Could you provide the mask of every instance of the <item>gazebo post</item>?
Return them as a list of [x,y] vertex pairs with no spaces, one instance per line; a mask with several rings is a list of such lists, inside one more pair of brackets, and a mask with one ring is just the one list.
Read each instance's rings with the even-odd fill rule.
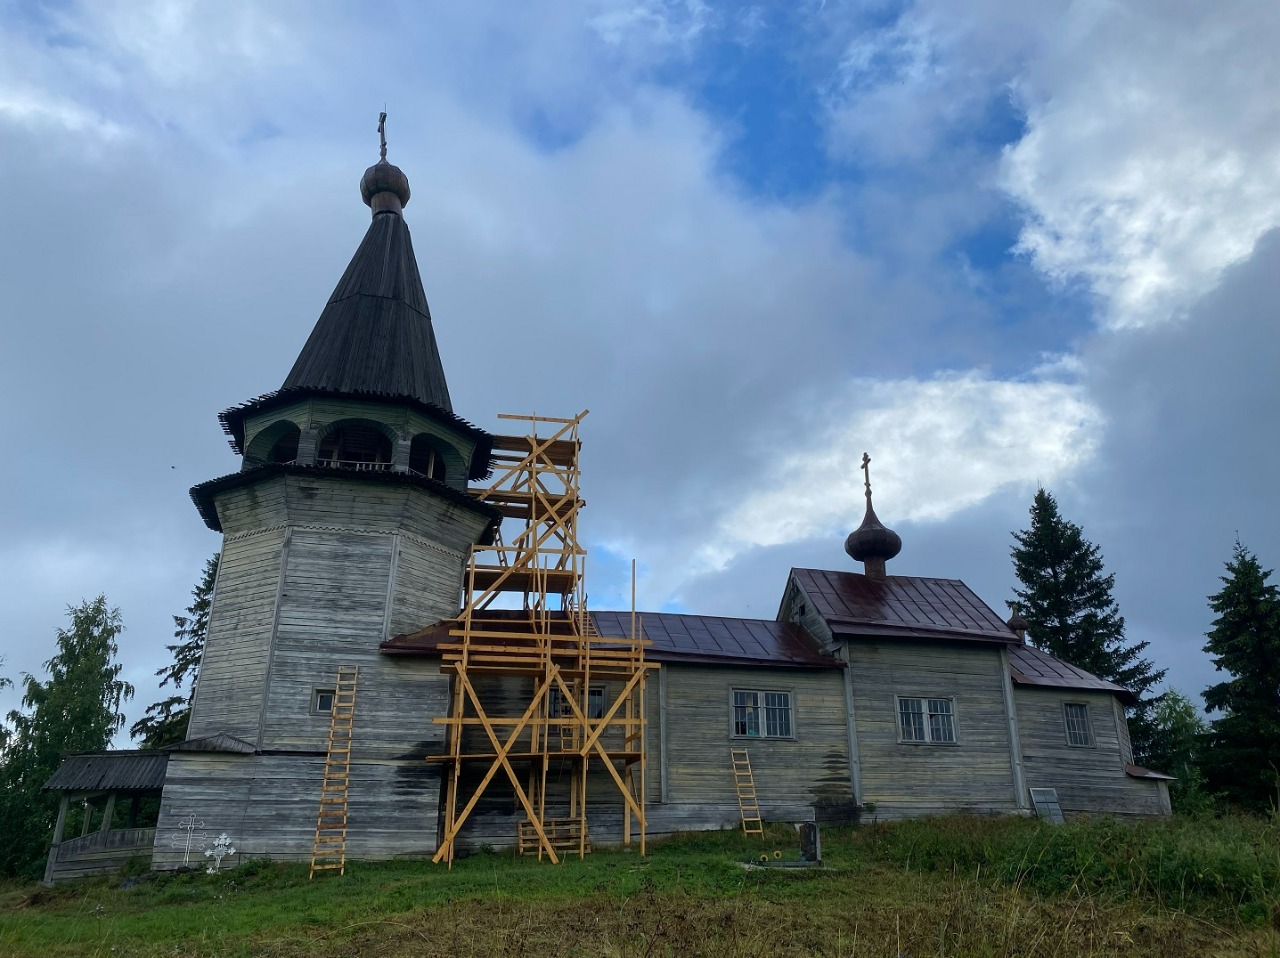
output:
[[93,808],[92,801],[90,796],[85,796],[81,803],[84,811],[81,837],[88,836],[91,827]]
[[106,801],[103,820],[100,828],[100,832],[105,833],[110,832],[116,799],[116,793],[109,793]]
[[53,872],[58,849],[62,839],[67,814],[69,807],[69,795],[64,792],[61,798],[53,839],[48,856],[44,878],[44,885],[51,885]]

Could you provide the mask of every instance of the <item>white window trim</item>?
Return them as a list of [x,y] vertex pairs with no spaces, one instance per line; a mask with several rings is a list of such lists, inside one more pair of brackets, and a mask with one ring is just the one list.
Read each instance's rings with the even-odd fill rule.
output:
[[[729,690],[729,733],[731,739],[739,741],[797,741],[797,720],[794,690],[790,688],[740,687],[734,686]],[[784,694],[788,696],[787,709],[789,716],[790,734],[786,736],[765,734],[764,729],[768,725],[762,726],[762,735],[740,735],[735,732],[735,693],[753,693],[760,697],[758,707],[764,712],[763,696],[767,694]]]
[[[1067,746],[1071,748],[1097,748],[1097,738],[1088,702],[1064,701],[1062,705],[1063,726]],[[1068,718],[1068,709],[1071,705],[1083,709],[1085,725],[1089,740],[1087,743],[1073,742],[1071,738],[1071,730]]]
[[[894,695],[894,718],[898,743],[903,745],[918,746],[956,747],[960,745],[958,712],[954,696],[918,694],[920,695]],[[931,700],[938,701],[948,701],[951,705],[951,713],[953,739],[949,741],[940,740],[936,741],[928,737],[933,734],[926,703]],[[904,737],[901,719],[901,703],[904,699],[922,702],[926,740],[907,739]]]
[[[310,701],[310,714],[318,716],[331,716],[333,711],[333,703],[336,697],[336,689],[317,687],[313,689]],[[319,709],[319,700],[321,695],[330,695],[330,707],[326,710]]]

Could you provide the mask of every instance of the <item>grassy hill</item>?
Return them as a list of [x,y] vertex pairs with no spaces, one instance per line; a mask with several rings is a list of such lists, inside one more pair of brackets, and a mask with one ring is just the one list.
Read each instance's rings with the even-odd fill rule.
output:
[[352,863],[345,878],[330,874],[308,882],[306,866],[251,862],[231,871],[117,878],[52,889],[12,885],[0,888],[0,956],[65,956],[375,956],[875,956],[1280,955],[1280,832],[1275,821],[1258,819],[1182,820],[1125,824],[1105,820],[1051,827],[1025,820],[952,817],[823,832],[824,869],[803,871],[743,867],[763,853],[798,858],[794,831],[774,826],[763,843],[732,833],[693,834],[654,846],[646,859],[626,850],[603,851],[556,866],[502,854],[480,854],[457,862],[451,871],[426,862]]

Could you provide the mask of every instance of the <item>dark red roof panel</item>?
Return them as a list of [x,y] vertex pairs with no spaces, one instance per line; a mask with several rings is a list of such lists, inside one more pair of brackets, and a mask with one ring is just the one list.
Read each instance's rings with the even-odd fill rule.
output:
[[792,569],[792,578],[836,633],[842,635],[893,636],[969,639],[983,641],[1018,642],[1017,638],[1001,618],[960,580],[894,576],[878,579],[857,573],[807,569]]
[[[659,661],[696,661],[792,667],[840,668],[844,665],[842,660],[821,653],[814,639],[798,625],[776,621],[648,612],[637,614],[644,637],[652,643],[646,650],[646,656]],[[591,612],[597,630],[603,637],[629,635],[631,613],[618,611]]]
[[1010,672],[1012,680],[1022,685],[1064,688],[1110,692],[1119,696],[1127,705],[1136,701],[1131,692],[1120,685],[1095,676],[1048,653],[1028,645],[1020,645],[1009,649]]
[[[798,625],[770,620],[739,619],[666,613],[638,613],[642,634],[650,642],[645,655],[654,661],[693,662],[803,668],[840,668],[845,666],[841,659],[821,654],[815,641]],[[435,655],[441,642],[458,641],[449,637],[447,624],[438,623],[413,634],[396,636],[380,645],[384,654]],[[603,637],[624,637],[630,635],[631,613],[623,611],[591,612],[596,631]],[[486,618],[517,618],[522,613],[485,610]]]

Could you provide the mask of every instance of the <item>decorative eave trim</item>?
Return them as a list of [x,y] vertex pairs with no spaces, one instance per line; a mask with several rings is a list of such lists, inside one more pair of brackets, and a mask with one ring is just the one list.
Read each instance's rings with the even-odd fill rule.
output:
[[223,532],[214,499],[218,493],[255,484],[267,479],[288,475],[295,475],[315,479],[337,479],[384,484],[408,484],[435,494],[444,499],[484,517],[489,520],[479,540],[484,544],[490,543],[502,519],[502,513],[498,508],[482,501],[466,492],[455,489],[441,482],[411,473],[366,471],[327,467],[307,466],[295,464],[269,463],[206,481],[191,488],[190,496],[207,527],[216,532]]
[[217,417],[232,448],[239,456],[244,454],[244,422],[249,415],[268,411],[295,402],[313,398],[367,402],[405,406],[468,435],[477,443],[469,464],[469,478],[475,480],[487,478],[491,473],[490,460],[494,436],[449,410],[413,397],[373,392],[351,392],[295,387],[281,389],[260,396],[222,411]]

